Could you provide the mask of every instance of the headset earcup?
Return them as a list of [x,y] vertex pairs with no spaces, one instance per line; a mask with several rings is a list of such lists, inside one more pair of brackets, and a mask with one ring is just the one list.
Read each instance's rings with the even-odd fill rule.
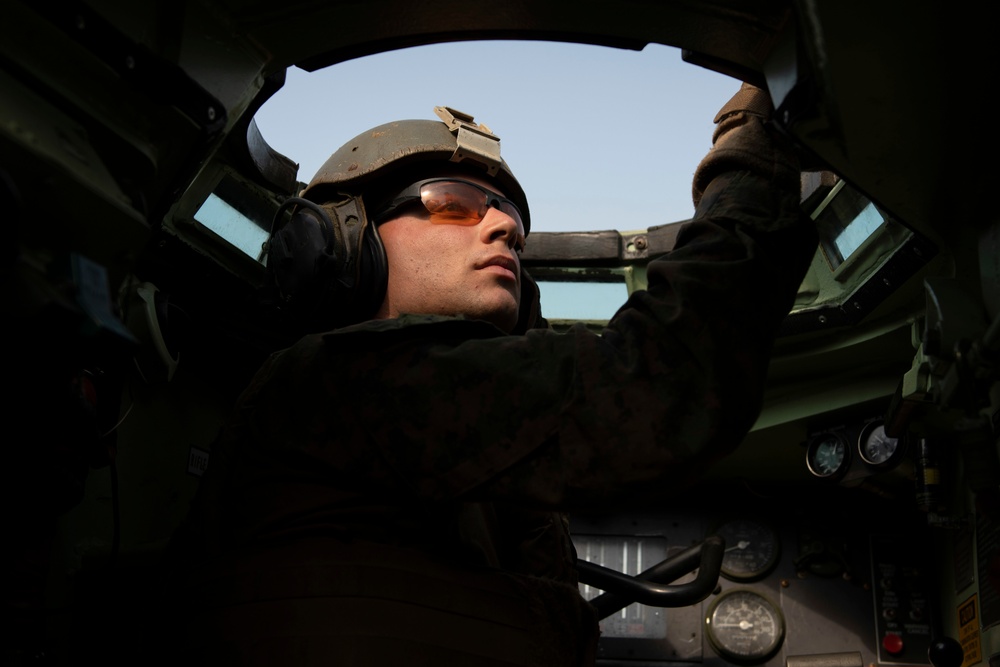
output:
[[314,299],[324,271],[329,263],[336,258],[330,242],[331,230],[327,227],[330,223],[310,208],[298,208],[288,222],[280,226],[272,235],[268,245],[267,266],[278,289],[282,302],[294,310],[303,307],[305,302]]
[[[275,218],[268,246],[268,268],[290,326],[304,332],[325,330],[362,321],[373,316],[383,301],[387,283],[387,262],[384,247],[376,228],[368,222],[361,199],[346,195],[322,205],[300,198],[291,198],[283,204]],[[282,222],[282,213],[292,207],[293,213],[287,222]]]
[[374,315],[381,306],[385,298],[388,280],[388,262],[383,242],[376,226],[368,221],[366,228],[362,230],[362,246],[359,259],[360,263],[357,305],[357,315],[358,321],[368,319]]

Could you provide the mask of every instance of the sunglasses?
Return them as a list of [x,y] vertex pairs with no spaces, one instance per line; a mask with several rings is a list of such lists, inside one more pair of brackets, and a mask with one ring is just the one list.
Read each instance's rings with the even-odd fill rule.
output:
[[526,234],[520,210],[514,202],[472,182],[451,178],[445,179],[439,178],[420,181],[408,187],[401,192],[379,213],[372,219],[376,224],[383,221],[404,205],[419,200],[431,216],[431,221],[436,223],[466,225],[471,226],[480,223],[491,208],[496,208],[511,217],[517,225],[518,234],[523,239]]

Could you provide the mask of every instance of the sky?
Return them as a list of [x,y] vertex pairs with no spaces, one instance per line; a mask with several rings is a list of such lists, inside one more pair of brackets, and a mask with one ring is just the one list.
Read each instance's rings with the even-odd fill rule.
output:
[[393,51],[348,61],[312,73],[293,67],[288,71],[285,85],[254,116],[261,133],[270,146],[299,164],[299,181],[307,182],[334,150],[360,133],[386,122],[411,118],[436,120],[434,106],[447,106],[468,113],[500,137],[502,154],[527,194],[533,231],[633,231],[690,218],[693,212],[690,193],[692,172],[710,147],[715,113],[739,89],[739,80],[684,62],[678,48],[652,44],[640,51],[555,42],[483,41],[431,45]]

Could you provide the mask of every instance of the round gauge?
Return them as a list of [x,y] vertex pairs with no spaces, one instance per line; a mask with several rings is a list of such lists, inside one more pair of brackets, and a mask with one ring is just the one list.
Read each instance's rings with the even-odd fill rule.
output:
[[889,437],[885,432],[884,423],[880,421],[873,421],[865,425],[859,436],[859,454],[864,462],[874,467],[887,467],[898,460],[897,453],[902,454],[902,448],[898,439]]
[[723,658],[742,663],[762,662],[771,657],[781,644],[784,636],[784,618],[778,606],[765,596],[752,590],[734,588],[721,593],[708,608],[705,619],[707,636],[714,650]]
[[814,475],[825,478],[836,478],[846,472],[849,462],[849,454],[847,444],[844,438],[836,433],[824,433],[815,437],[809,442],[807,450],[807,466]]
[[766,523],[749,519],[736,519],[725,522],[714,532],[725,539],[726,546],[721,567],[721,574],[730,580],[739,581],[749,581],[759,579],[768,573],[777,562],[780,552],[780,541],[776,530]]

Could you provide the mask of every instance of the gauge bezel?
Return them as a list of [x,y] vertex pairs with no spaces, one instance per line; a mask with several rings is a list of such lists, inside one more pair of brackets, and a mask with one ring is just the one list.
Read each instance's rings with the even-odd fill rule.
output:
[[[743,587],[735,587],[726,590],[719,594],[706,609],[704,619],[707,638],[712,648],[720,657],[733,662],[743,664],[755,664],[767,661],[775,655],[782,645],[785,634],[785,621],[783,613],[779,605],[769,596],[753,588]],[[759,598],[763,605],[768,608],[773,616],[776,628],[775,635],[767,647],[748,655],[735,652],[725,646],[717,635],[717,630],[713,624],[713,616],[718,607],[732,597],[737,595],[753,596]]]
[[772,523],[758,518],[746,516],[726,517],[718,523],[712,531],[713,535],[719,535],[728,525],[752,523],[760,529],[768,533],[768,544],[773,545],[770,553],[763,564],[747,572],[737,571],[726,564],[726,555],[733,546],[724,534],[722,536],[727,542],[720,573],[724,578],[737,582],[749,582],[761,580],[772,571],[780,560],[781,552],[781,542],[779,532]]
[[[806,465],[811,474],[822,479],[836,481],[843,477],[851,466],[852,450],[851,444],[842,433],[835,431],[825,431],[811,437],[808,442],[806,454]],[[843,459],[834,471],[827,473],[818,470],[814,463],[816,452],[820,444],[831,439],[835,439],[840,443],[844,451]]]
[[894,438],[897,442],[896,448],[890,456],[882,461],[873,461],[866,454],[866,450],[865,445],[867,440],[877,428],[882,427],[884,433],[884,420],[878,419],[867,422],[863,427],[859,434],[857,442],[857,452],[860,459],[868,468],[878,470],[884,470],[893,468],[899,463],[905,452],[905,440],[901,438]]

